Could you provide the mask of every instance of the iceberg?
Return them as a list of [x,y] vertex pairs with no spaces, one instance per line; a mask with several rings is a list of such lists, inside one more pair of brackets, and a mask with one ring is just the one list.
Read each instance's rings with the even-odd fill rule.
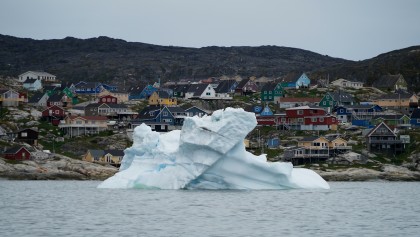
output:
[[228,108],[215,111],[211,116],[199,117],[186,117],[182,129],[162,134],[151,130],[149,126],[142,124],[134,129],[132,147],[126,149],[119,172],[101,183],[97,188],[131,188],[154,189],[287,189],[300,188],[329,189],[329,185],[325,180],[312,170],[300,168],[293,168],[293,164],[286,162],[267,162],[266,155],[256,156],[245,150],[244,140],[247,134],[253,130],[257,124],[256,118],[254,113],[247,112],[239,108]]

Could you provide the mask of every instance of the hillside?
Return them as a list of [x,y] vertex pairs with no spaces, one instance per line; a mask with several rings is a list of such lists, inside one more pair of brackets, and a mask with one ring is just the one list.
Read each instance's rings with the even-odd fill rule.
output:
[[362,81],[370,84],[384,74],[391,73],[402,73],[413,89],[420,89],[419,81],[420,63],[420,45],[379,55],[371,59],[356,62],[327,56],[301,49],[273,46],[247,47],[214,47],[192,48],[168,46],[160,46],[148,44],[131,42],[105,37],[86,39],[78,39],[70,37],[54,40],[37,40],[0,35],[0,75],[7,76],[16,76],[23,72],[30,70],[44,70],[56,75],[60,79],[68,81],[77,81],[81,80],[92,81],[110,82],[121,86],[124,82],[128,85],[134,84],[140,81],[148,82],[156,81],[159,76],[163,82],[170,80],[174,81],[184,78],[202,78],[239,75],[243,77],[256,76],[279,77],[293,71],[306,72],[314,79],[323,78],[329,76],[331,80],[341,77]]
[[114,81],[122,78],[128,81],[141,80],[147,81],[155,80],[159,75],[163,81],[170,80],[178,80],[182,78],[200,78],[215,77],[225,75],[229,76],[240,75],[244,77],[253,76],[272,76],[277,77],[292,71],[312,71],[316,69],[329,67],[348,62],[342,59],[338,59],[299,49],[273,46],[249,47],[216,47],[190,48],[166,46],[160,46],[141,43],[134,43],[106,37],[93,38],[84,40],[69,37],[58,40],[36,40],[0,35],[0,74],[14,76],[28,70],[44,70],[56,75],[61,79],[73,81],[83,80]]

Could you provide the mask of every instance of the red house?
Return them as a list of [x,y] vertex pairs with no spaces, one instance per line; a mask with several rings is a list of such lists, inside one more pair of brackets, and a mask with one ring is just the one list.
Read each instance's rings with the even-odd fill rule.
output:
[[100,97],[98,103],[116,104],[118,103],[118,99],[115,97],[111,95],[107,95]]
[[322,108],[319,107],[301,106],[299,107],[290,108],[286,109],[286,114],[278,118],[277,124],[282,125],[290,129],[299,130],[337,130],[338,121],[336,117],[331,115],[327,115],[326,111]]
[[50,121],[53,125],[58,126],[60,120],[64,119],[65,115],[65,113],[64,109],[58,106],[54,105],[42,111],[42,118],[46,120],[46,121]]
[[22,147],[13,147],[7,150],[3,153],[4,157],[4,158],[12,160],[29,160],[31,155],[29,151],[24,147],[20,146]]

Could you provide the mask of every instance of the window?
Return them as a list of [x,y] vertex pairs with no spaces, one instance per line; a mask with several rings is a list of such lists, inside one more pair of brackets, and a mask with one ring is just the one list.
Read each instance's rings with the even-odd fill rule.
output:
[[296,120],[300,123],[303,123],[303,118],[298,118],[298,120]]
[[303,110],[298,110],[297,113],[299,115],[303,115]]
[[210,96],[212,94],[209,92],[207,92],[206,95]]
[[321,122],[324,122],[324,118],[319,118],[320,123]]
[[272,91],[269,91],[269,94],[272,94]]
[[326,105],[326,101],[325,102],[324,100],[323,105]]
[[26,158],[26,153],[24,151],[22,154],[22,158]]
[[312,123],[313,122],[316,122],[317,120],[317,118],[311,118]]
[[343,113],[344,111],[344,109],[340,109],[340,113]]
[[264,91],[264,94],[267,94],[267,91]]
[[55,110],[55,114],[59,114],[59,110]]
[[27,137],[27,132],[22,132],[21,135],[21,137]]
[[163,114],[163,116],[168,116],[168,112],[166,111],[164,111]]
[[286,118],[281,118],[281,122],[286,122]]

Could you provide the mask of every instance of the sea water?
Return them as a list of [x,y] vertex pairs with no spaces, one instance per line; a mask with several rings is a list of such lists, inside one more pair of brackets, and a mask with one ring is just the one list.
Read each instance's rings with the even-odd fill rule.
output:
[[12,181],[0,180],[0,237],[11,236],[420,236],[420,182],[330,182],[331,190],[266,190],[242,191],[156,190],[122,189],[96,189],[99,182],[89,181]]

